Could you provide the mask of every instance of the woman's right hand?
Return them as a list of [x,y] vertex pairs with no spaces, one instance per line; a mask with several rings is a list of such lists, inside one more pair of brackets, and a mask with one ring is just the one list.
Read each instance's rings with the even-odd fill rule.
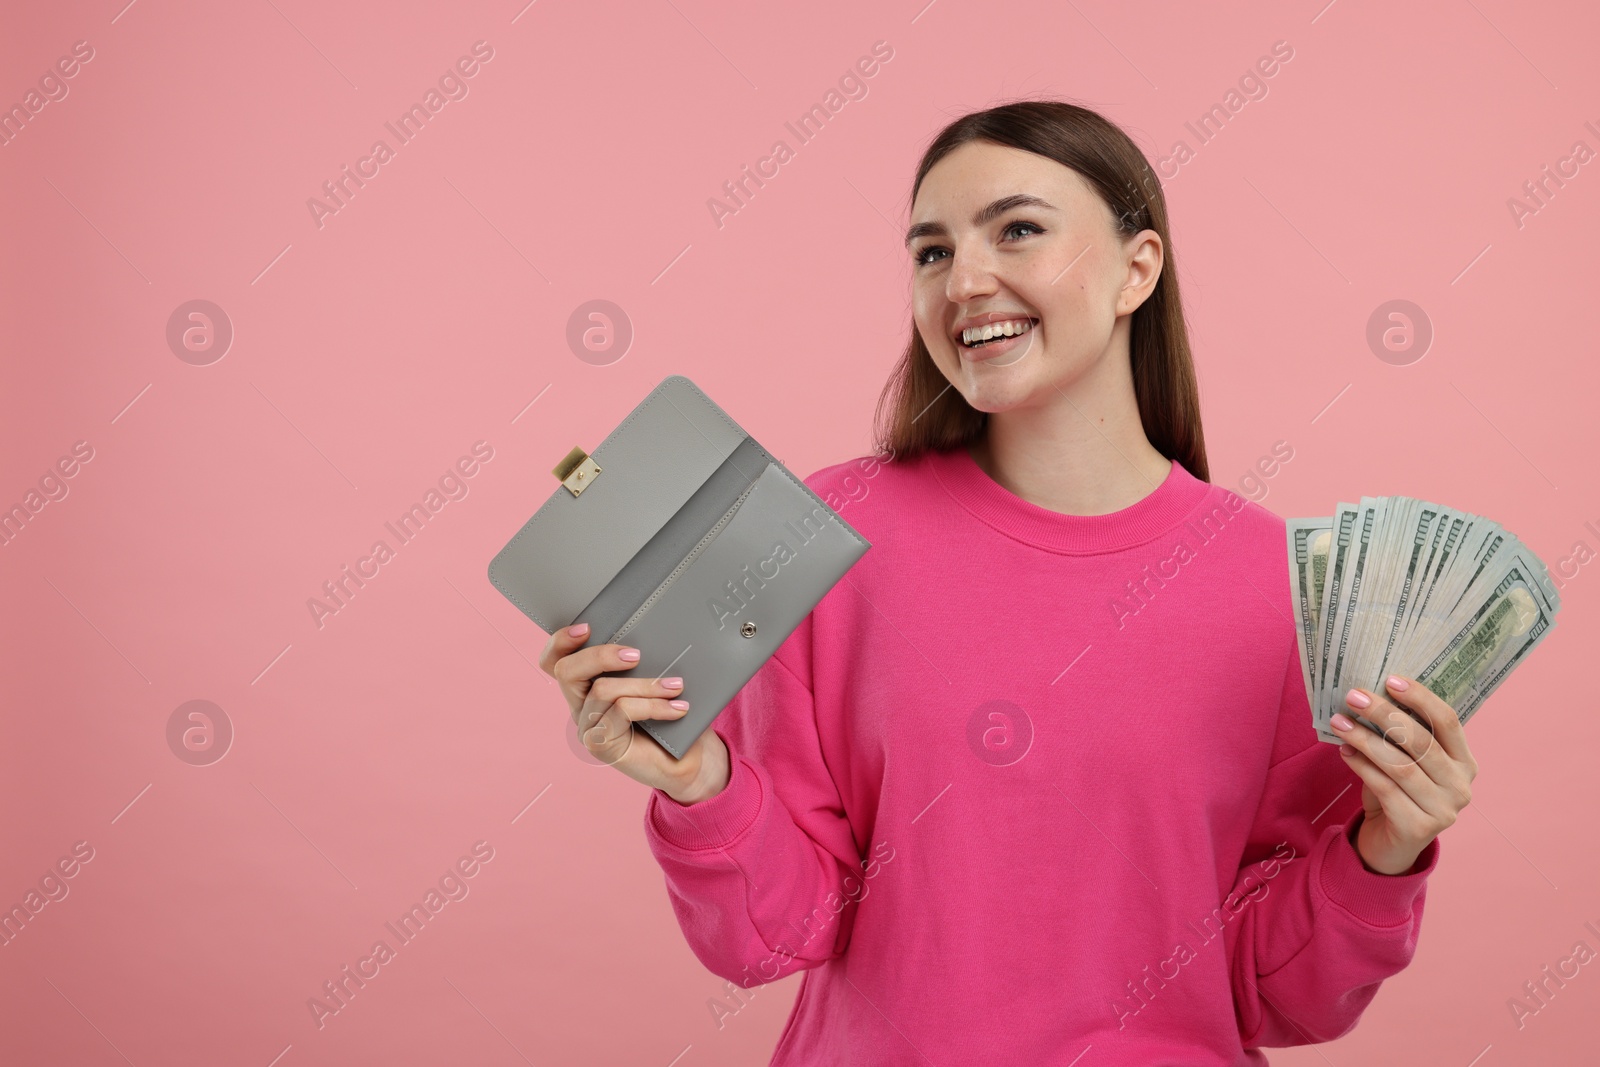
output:
[[[588,634],[588,623],[556,629],[541,656],[539,668],[554,678],[568,702],[582,743],[592,755],[645,785],[662,790],[678,803],[689,805],[719,794],[730,779],[729,751],[714,730],[707,728],[678,760],[647,737],[638,737],[632,722],[646,719],[675,720],[688,712],[681,698],[681,679],[669,687],[666,679],[595,677],[605,672],[630,670],[638,664],[638,651],[616,643],[581,647]],[[677,699],[684,708],[670,706]]]

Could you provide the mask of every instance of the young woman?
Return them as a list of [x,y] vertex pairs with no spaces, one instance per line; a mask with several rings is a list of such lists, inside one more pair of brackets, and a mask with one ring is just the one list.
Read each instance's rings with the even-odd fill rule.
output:
[[1417,682],[1389,677],[1385,692],[1350,691],[1348,704],[1387,729],[1383,736],[1336,715],[1342,745],[1315,736],[1291,621],[1284,520],[1210,483],[1163,193],[1139,148],[1099,114],[1063,102],[1026,101],[967,115],[938,134],[916,172],[907,245],[913,265],[914,331],[883,397],[879,455],[819,470],[805,481],[874,545],[742,690],[682,760],[673,760],[631,723],[682,714],[681,680],[599,677],[639,658],[616,643],[586,647],[583,624],[553,634],[540,665],[561,683],[587,750],[653,789],[644,824],[686,938],[708,969],[743,988],[806,972],[772,1064],[1263,1065],[1258,1047],[1324,1042],[1350,1031],[1384,979],[1410,962],[1441,832],[1466,804],[1476,768],[1453,710]]

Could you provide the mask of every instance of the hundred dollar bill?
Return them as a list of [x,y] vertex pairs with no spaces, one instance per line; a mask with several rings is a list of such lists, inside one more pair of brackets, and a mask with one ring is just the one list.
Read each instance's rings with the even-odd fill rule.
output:
[[1403,626],[1397,655],[1403,659],[1410,659],[1413,640],[1422,620],[1432,618],[1427,613],[1437,598],[1435,594],[1447,583],[1447,576],[1457,557],[1460,542],[1470,523],[1470,516],[1457,512],[1450,516],[1442,531],[1443,536],[1434,555],[1426,580],[1411,612]]
[[1315,709],[1311,652],[1315,647],[1323,585],[1325,580],[1332,522],[1329,517],[1305,519],[1291,519],[1286,522],[1291,590],[1291,599],[1296,627],[1297,644],[1308,703]]
[[1316,673],[1313,681],[1314,695],[1312,705],[1317,726],[1324,726],[1331,715],[1325,708],[1324,694],[1327,688],[1331,646],[1333,642],[1336,609],[1341,601],[1345,569],[1361,510],[1358,506],[1341,503],[1331,521],[1328,561],[1318,615],[1314,666]]
[[1403,541],[1421,502],[1407,497],[1391,497],[1374,533],[1371,550],[1372,566],[1358,605],[1354,609],[1354,631],[1353,652],[1347,663],[1346,678],[1359,685],[1368,686],[1369,678],[1386,648],[1386,630],[1391,628],[1399,608],[1399,587],[1403,579],[1402,568],[1404,562]]
[[1462,723],[1479,707],[1490,689],[1498,685],[1515,665],[1549,632],[1555,618],[1526,560],[1517,558],[1468,621],[1415,677],[1454,709]]
[[1458,718],[1464,725],[1522,660],[1545,638],[1553,627],[1556,619],[1552,616],[1547,620],[1542,618],[1534,623],[1528,632],[1527,639],[1516,645],[1512,655],[1504,657],[1501,664],[1479,680],[1473,692],[1464,698],[1464,706],[1457,708]]
[[1339,575],[1340,595],[1329,631],[1331,636],[1322,692],[1323,704],[1329,716],[1342,705],[1342,694],[1350,679],[1347,669],[1347,660],[1353,660],[1355,642],[1362,636],[1355,623],[1361,616],[1362,597],[1367,587],[1370,573],[1376,569],[1371,549],[1380,523],[1387,508],[1387,498],[1363,498],[1361,502],[1357,522],[1352,533],[1353,543],[1342,556]]
[[1467,579],[1463,588],[1452,605],[1452,611],[1472,592],[1473,583],[1481,577],[1495,559],[1496,555],[1510,538],[1509,533],[1497,527],[1488,532],[1482,547],[1475,558],[1471,574]]
[[1385,628],[1378,653],[1376,670],[1372,673],[1374,680],[1381,680],[1387,672],[1390,656],[1394,649],[1401,630],[1401,625],[1413,594],[1419,586],[1422,578],[1427,544],[1439,524],[1442,509],[1429,503],[1418,501],[1404,530],[1406,536],[1401,541],[1401,549],[1404,553],[1402,566],[1398,568],[1394,595],[1395,609]]
[[1402,656],[1410,635],[1411,621],[1417,612],[1417,605],[1427,599],[1433,585],[1441,558],[1446,552],[1450,530],[1456,527],[1460,513],[1447,507],[1438,506],[1439,517],[1429,532],[1416,580],[1416,586],[1401,613],[1397,632],[1390,650],[1391,659]]
[[1398,546],[1414,500],[1404,497],[1388,497],[1375,500],[1376,517],[1370,545],[1365,577],[1358,595],[1352,602],[1350,609],[1352,628],[1351,648],[1341,678],[1341,694],[1351,685],[1369,686],[1367,676],[1379,654],[1384,630],[1394,616],[1397,606],[1391,584],[1398,569],[1400,552]]
[[1474,516],[1473,525],[1464,533],[1454,566],[1434,598],[1431,610],[1417,631],[1410,658],[1422,662],[1429,661],[1442,643],[1461,631],[1476,615],[1484,600],[1517,561],[1520,542],[1496,523]]
[[1500,550],[1516,545],[1516,539],[1493,521],[1474,516],[1472,526],[1466,531],[1449,582],[1442,588],[1438,606],[1444,619],[1448,620],[1464,609],[1470,613],[1474,605],[1465,602],[1476,599],[1474,584],[1485,578],[1491,588],[1505,572],[1508,556]]

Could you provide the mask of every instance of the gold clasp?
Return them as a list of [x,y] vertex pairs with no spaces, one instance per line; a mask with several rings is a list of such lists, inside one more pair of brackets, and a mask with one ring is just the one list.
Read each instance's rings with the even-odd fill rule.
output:
[[594,482],[595,478],[602,469],[594,461],[582,448],[575,446],[552,471],[575,498]]

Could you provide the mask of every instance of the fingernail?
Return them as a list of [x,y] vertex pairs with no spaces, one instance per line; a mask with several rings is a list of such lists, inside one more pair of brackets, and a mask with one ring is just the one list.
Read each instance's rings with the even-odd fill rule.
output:
[[585,623],[579,623],[568,627],[568,635],[574,637],[579,637],[584,635],[589,630],[589,624]]
[[640,654],[639,650],[632,648],[626,648],[619,651],[618,656],[625,661],[636,661],[640,658]]
[[1351,730],[1355,727],[1355,723],[1350,719],[1340,713],[1335,713],[1331,718],[1331,722],[1334,728],[1340,731],[1347,731]]
[[683,679],[680,677],[673,677],[671,678],[664,678],[661,683],[664,687],[672,689],[680,688],[683,684]]
[[1356,689],[1351,689],[1347,694],[1346,701],[1352,707],[1358,709],[1364,709],[1370,706],[1372,702],[1370,697],[1361,691]]
[[1391,675],[1385,680],[1388,687],[1396,691],[1406,691],[1409,687],[1409,682],[1402,678],[1397,676]]
[[668,702],[670,706],[678,710],[687,710],[690,706],[688,701],[679,699]]

